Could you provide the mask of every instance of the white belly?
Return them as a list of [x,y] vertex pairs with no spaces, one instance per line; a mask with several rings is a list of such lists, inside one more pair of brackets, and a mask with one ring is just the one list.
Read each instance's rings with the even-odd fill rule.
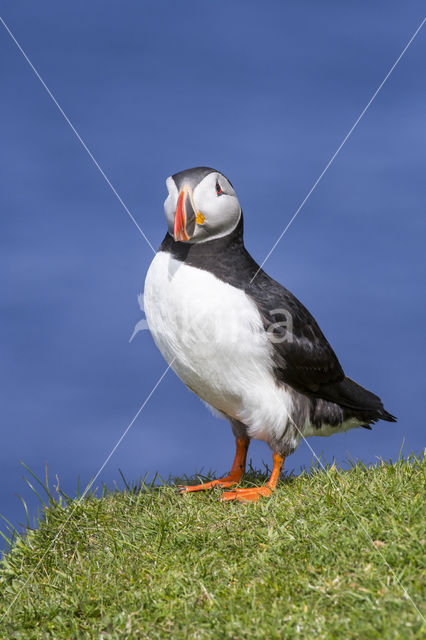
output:
[[144,302],[147,321],[155,342],[164,357],[184,383],[201,398],[217,410],[246,424],[252,437],[269,440],[269,433],[276,438],[281,438],[287,424],[287,415],[291,408],[291,397],[282,386],[275,383],[272,366],[271,347],[256,306],[244,292],[220,280],[210,273],[175,260],[167,252],[158,252],[150,267],[145,282]]

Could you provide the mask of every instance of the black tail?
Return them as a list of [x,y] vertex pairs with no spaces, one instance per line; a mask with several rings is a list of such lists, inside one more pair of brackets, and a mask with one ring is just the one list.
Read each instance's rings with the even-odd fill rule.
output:
[[390,422],[397,422],[397,418],[388,412],[383,408],[381,415],[381,419]]
[[378,396],[364,388],[346,376],[341,382],[334,384],[330,390],[333,397],[326,398],[338,404],[348,411],[344,412],[368,423],[374,423],[381,419],[390,422],[396,422],[397,418],[385,410],[382,401]]

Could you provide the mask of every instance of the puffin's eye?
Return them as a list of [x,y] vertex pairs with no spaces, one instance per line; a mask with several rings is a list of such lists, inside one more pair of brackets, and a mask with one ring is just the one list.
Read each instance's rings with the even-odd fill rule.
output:
[[216,184],[216,192],[218,196],[222,194],[223,192],[223,191],[217,179]]

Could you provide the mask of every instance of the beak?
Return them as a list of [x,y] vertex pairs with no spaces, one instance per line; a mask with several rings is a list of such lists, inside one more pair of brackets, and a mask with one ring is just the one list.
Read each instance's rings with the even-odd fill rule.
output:
[[193,201],[192,189],[188,186],[184,186],[179,195],[175,216],[174,225],[174,241],[187,241],[194,235],[196,219],[195,208]]

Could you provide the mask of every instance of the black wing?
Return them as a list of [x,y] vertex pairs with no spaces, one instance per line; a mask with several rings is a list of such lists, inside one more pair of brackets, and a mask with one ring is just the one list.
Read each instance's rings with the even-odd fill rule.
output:
[[274,348],[275,372],[279,379],[299,391],[334,401],[339,401],[332,398],[329,387],[344,380],[345,375],[336,355],[313,317],[300,301],[289,291],[261,270],[246,289],[246,293],[252,297],[260,311],[264,324]]
[[312,315],[294,295],[261,270],[245,290],[253,298],[260,311],[264,324],[274,348],[275,374],[277,379],[300,392],[335,403],[352,411],[352,415],[369,423],[382,419],[393,422],[397,419],[384,409],[381,399],[346,376],[333,350]]

